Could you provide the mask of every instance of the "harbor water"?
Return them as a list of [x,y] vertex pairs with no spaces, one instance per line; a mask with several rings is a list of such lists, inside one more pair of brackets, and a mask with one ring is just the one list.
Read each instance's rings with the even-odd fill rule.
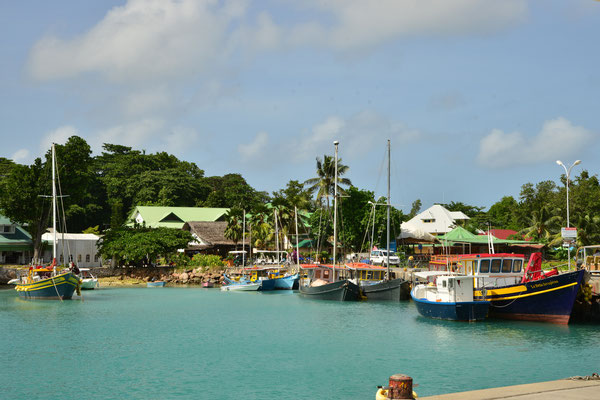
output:
[[412,376],[419,396],[551,380],[600,372],[600,336],[597,325],[556,326],[550,324],[491,320],[475,323],[430,320],[419,316],[412,302],[393,303],[375,302],[342,303],[305,299],[295,292],[222,292],[217,289],[187,288],[140,288],[106,288],[85,292],[83,302],[77,297],[70,301],[27,301],[19,299],[13,289],[0,290],[0,382],[3,398],[12,399],[294,399],[374,399],[377,385],[386,385],[391,374],[400,373]]

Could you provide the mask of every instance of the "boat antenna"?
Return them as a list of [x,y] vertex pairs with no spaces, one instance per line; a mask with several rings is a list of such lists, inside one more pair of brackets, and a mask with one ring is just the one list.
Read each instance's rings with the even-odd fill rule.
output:
[[335,151],[335,163],[334,186],[334,232],[333,255],[333,263],[334,265],[332,282],[335,282],[335,270],[336,258],[337,236],[337,211],[338,189],[337,185],[338,175],[338,149],[339,141],[334,141]]

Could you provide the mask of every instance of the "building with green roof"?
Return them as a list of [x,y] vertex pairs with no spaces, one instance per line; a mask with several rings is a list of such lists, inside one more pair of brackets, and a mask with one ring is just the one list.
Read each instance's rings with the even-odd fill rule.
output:
[[186,207],[171,207],[149,206],[137,206],[133,211],[128,219],[127,225],[132,227],[135,223],[153,228],[162,227],[181,229],[186,222],[204,222],[225,221],[225,216],[229,209],[225,208]]
[[6,217],[0,214],[0,264],[27,264],[32,257],[33,249],[33,244],[31,236],[26,230]]

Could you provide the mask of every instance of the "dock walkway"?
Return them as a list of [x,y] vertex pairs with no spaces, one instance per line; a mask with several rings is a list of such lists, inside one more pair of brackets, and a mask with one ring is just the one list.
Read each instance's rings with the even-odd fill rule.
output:
[[478,390],[425,397],[418,397],[422,400],[489,400],[498,399],[525,400],[553,400],[557,399],[566,400],[579,400],[600,399],[600,379],[594,379],[588,380],[582,379],[565,379],[553,381]]

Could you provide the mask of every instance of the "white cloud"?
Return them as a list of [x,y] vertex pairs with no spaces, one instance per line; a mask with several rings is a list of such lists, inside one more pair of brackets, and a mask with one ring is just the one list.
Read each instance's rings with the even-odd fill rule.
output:
[[336,116],[329,116],[322,122],[315,125],[311,130],[309,134],[301,135],[292,147],[294,151],[294,158],[297,162],[325,154],[331,154],[333,147],[333,141],[338,140],[340,144],[340,149],[345,154],[354,156],[368,153],[373,148],[379,146],[383,147],[389,138],[394,145],[403,145],[417,140],[422,136],[419,131],[406,128],[403,123],[392,121],[372,111],[363,111],[346,119]]
[[480,148],[477,160],[480,165],[492,168],[498,168],[543,162],[549,162],[562,158],[576,157],[578,152],[583,151],[595,135],[583,127],[574,125],[564,117],[546,121],[543,125],[541,130],[535,137],[529,138],[519,132],[506,133],[500,130],[495,129],[480,141]]
[[419,35],[443,35],[477,33],[490,33],[525,19],[527,11],[527,4],[525,0],[508,0],[491,2],[484,0],[456,0],[452,1],[442,0],[379,0],[375,2],[370,0],[308,0],[302,4],[306,7],[311,6],[330,15],[335,23],[328,26],[311,21],[293,28],[292,42],[308,41],[327,45],[338,50],[346,50],[369,47],[395,38]]
[[11,159],[16,163],[20,163],[22,164],[30,161],[30,154],[29,150],[25,149],[18,149],[11,157]]
[[238,145],[237,149],[243,160],[246,161],[251,160],[255,158],[263,159],[267,155],[269,140],[268,134],[265,132],[259,132],[251,143]]
[[239,1],[218,2],[214,0],[201,1],[191,0],[172,1],[162,0],[131,0],[123,6],[114,8],[107,13],[104,19],[82,36],[71,39],[62,39],[55,36],[47,36],[38,41],[31,52],[28,65],[31,75],[40,81],[73,77],[85,73],[98,73],[112,81],[128,83],[156,78],[176,78],[182,75],[190,75],[214,66],[226,55],[223,50],[227,37],[229,25],[236,19],[245,14],[245,2]]
[[42,140],[40,144],[40,150],[44,153],[48,151],[53,143],[60,144],[65,144],[69,137],[79,135],[78,131],[74,126],[66,125],[58,128],[50,132],[46,133]]

